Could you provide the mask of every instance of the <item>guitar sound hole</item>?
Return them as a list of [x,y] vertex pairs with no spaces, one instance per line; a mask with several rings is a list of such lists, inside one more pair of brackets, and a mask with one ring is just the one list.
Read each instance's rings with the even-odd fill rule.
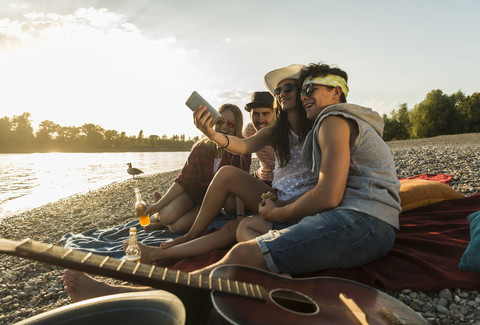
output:
[[314,314],[318,313],[319,309],[318,305],[314,301],[308,297],[300,293],[294,291],[283,289],[278,289],[270,292],[270,296],[273,302],[274,302],[281,307],[290,311],[302,314]]

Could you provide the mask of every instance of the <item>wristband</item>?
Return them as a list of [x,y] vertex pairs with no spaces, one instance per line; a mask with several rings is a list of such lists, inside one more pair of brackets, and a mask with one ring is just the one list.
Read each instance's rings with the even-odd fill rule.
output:
[[229,145],[229,137],[228,136],[224,134],[224,135],[226,139],[226,144],[222,147],[226,149]]

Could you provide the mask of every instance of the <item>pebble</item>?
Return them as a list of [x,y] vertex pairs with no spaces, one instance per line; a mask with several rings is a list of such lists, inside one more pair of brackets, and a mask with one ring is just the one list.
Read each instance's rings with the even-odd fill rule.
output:
[[[139,187],[143,197],[148,200],[154,191],[165,192],[179,172],[173,172],[151,175],[108,185],[97,190],[80,195],[76,195],[0,221],[0,233],[2,237],[14,240],[21,240],[28,237],[40,241],[61,245],[60,238],[68,232],[80,233],[92,228],[106,228],[132,220],[134,202],[133,187]],[[437,173],[452,174],[451,187],[467,196],[480,193],[480,133],[473,133],[412,140],[392,141],[388,143],[394,157],[399,177],[407,177],[424,173]],[[71,300],[63,289],[62,276],[63,268],[6,255],[0,255],[0,268],[2,275],[0,279],[0,325],[14,323],[43,312],[69,304]],[[437,292],[418,292],[406,288],[400,291],[385,291],[422,315],[430,325],[480,325],[480,291],[470,291],[459,288],[445,288]],[[123,283],[113,279],[104,279],[110,283]]]

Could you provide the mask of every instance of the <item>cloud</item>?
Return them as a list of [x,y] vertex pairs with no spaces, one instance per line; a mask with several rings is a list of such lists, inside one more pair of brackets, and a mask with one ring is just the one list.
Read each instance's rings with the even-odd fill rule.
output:
[[396,101],[388,102],[380,101],[376,99],[371,98],[371,99],[364,100],[360,105],[371,108],[372,109],[376,111],[381,115],[385,114],[389,115],[391,111],[395,109],[396,110],[398,109],[401,103],[400,103]]
[[5,50],[0,52],[3,57],[0,61],[0,99],[7,109],[2,113],[11,116],[20,114],[25,111],[31,113],[36,123],[46,119],[62,125],[81,125],[85,123],[99,124],[106,129],[113,129],[133,134],[144,128],[144,134],[177,134],[182,127],[165,119],[157,121],[143,117],[133,122],[127,113],[133,110],[139,116],[146,117],[183,104],[189,90],[201,83],[202,74],[194,64],[197,54],[178,46],[176,38],[170,35],[163,38],[149,38],[136,25],[126,21],[126,17],[104,9],[82,8],[68,15],[49,13],[30,13],[17,20],[0,19],[0,47]]

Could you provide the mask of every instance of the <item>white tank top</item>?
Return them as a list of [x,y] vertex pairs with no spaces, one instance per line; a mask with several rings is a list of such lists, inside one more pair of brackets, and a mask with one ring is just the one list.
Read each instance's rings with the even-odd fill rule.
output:
[[273,177],[272,187],[277,190],[278,199],[288,201],[300,196],[315,186],[319,177],[305,167],[301,157],[301,153],[303,145],[298,143],[298,137],[291,129],[290,131],[294,145],[293,143],[290,148],[290,158],[288,163],[283,167],[279,167],[278,158],[275,161],[274,179]]

